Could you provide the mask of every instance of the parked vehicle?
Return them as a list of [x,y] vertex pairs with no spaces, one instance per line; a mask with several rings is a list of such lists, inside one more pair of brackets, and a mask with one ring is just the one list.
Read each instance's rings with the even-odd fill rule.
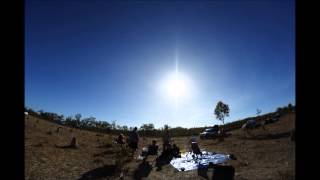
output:
[[245,122],[242,126],[242,129],[251,129],[259,127],[260,125],[261,124],[257,123],[257,121],[253,119],[248,120],[246,123]]
[[276,122],[280,119],[280,114],[278,113],[273,116],[273,117],[266,120],[265,123],[268,124]]
[[219,127],[220,126],[216,125],[211,128],[206,129],[204,132],[200,133],[200,139],[201,139],[217,138],[218,137],[220,132]]

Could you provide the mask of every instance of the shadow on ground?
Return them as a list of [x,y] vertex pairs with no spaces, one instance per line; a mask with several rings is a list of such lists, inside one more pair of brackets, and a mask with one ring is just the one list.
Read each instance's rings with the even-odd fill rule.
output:
[[162,166],[169,164],[172,159],[172,157],[168,156],[162,154],[161,156],[160,154],[160,156],[156,158],[156,162],[155,166],[158,168],[155,170],[159,171],[162,170]]
[[94,169],[89,171],[82,175],[82,177],[78,180],[90,180],[99,179],[101,178],[114,176],[116,172],[116,168],[117,169],[115,165],[105,165],[105,166]]
[[198,168],[197,170],[198,176],[200,176],[207,180],[209,180],[208,172],[208,168]]
[[148,177],[148,176],[150,173],[152,169],[152,166],[149,164],[150,163],[144,160],[138,167],[134,172],[134,178],[135,180],[139,180],[143,178]]
[[68,145],[62,146],[55,145],[56,148],[61,148],[65,149],[63,148],[72,149],[76,149],[78,148],[72,145]]
[[[235,170],[235,169],[233,166],[217,165],[209,165],[209,167],[198,168],[198,175],[207,180],[234,180]],[[209,174],[211,174],[209,177],[208,173],[208,170],[211,169],[211,171]]]
[[111,155],[115,153],[115,151],[111,149],[112,150],[107,150],[101,153],[94,154],[93,157],[102,157],[106,155]]

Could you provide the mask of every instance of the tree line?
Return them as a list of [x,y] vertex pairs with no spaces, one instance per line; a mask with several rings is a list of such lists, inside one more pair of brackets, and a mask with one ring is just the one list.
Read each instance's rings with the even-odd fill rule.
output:
[[[122,133],[126,135],[135,127],[122,126],[118,125],[115,121],[110,122],[106,121],[98,120],[94,117],[90,117],[82,118],[82,115],[79,113],[73,116],[69,116],[65,117],[64,115],[51,112],[45,112],[42,110],[36,111],[30,108],[25,107],[25,110],[29,115],[61,125],[80,129],[98,132],[102,133],[117,134]],[[250,117],[240,120],[224,124],[224,116],[225,117],[229,115],[229,106],[219,101],[214,112],[218,119],[223,122],[219,127],[225,131],[233,130],[241,127],[243,123],[250,119],[261,120],[272,117],[276,113],[281,115],[290,112],[295,111],[295,106],[290,104],[287,106],[277,108],[275,112],[270,113],[259,116],[254,117]],[[192,128],[174,127],[169,127],[168,125],[164,125],[163,127],[156,129],[153,123],[143,124],[138,128],[139,135],[145,137],[159,137],[163,136],[164,130],[166,126],[170,129],[170,133],[172,137],[186,136],[197,135],[209,127],[196,127]],[[261,111],[259,109],[259,114]]]

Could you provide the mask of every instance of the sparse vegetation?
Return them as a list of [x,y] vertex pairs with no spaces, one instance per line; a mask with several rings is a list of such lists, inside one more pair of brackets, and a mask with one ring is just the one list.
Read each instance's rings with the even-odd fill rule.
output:
[[[140,168],[141,161],[131,159],[125,146],[121,149],[119,145],[111,143],[114,137],[112,134],[104,134],[98,132],[82,131],[68,127],[63,127],[67,130],[64,133],[51,135],[45,134],[49,131],[55,131],[59,126],[40,119],[36,129],[31,125],[36,123],[37,118],[30,116],[30,119],[26,120],[25,156],[26,168],[26,179],[31,179],[32,177],[45,178],[52,177],[58,179],[83,179],[99,174],[102,178],[111,179],[117,178],[121,175],[126,179],[131,179],[135,171]],[[198,140],[200,148],[209,151],[234,154],[238,160],[230,162],[235,168],[236,174],[236,179],[262,179],[267,176],[270,179],[276,179],[280,177],[283,179],[289,179],[294,177],[294,149],[295,143],[291,140],[293,135],[291,130],[294,129],[294,113],[282,114],[280,121],[272,124],[267,125],[270,132],[266,133],[260,129],[253,129],[254,136],[247,138],[243,138],[239,130],[230,130],[232,135],[221,142],[217,141]],[[196,171],[189,171],[177,174],[169,164],[164,166],[161,171],[151,171],[147,178],[150,179],[183,179],[192,177],[192,179],[201,180]],[[183,136],[178,136],[185,133],[184,128],[170,128],[170,133],[174,134],[172,140],[184,151],[188,150],[188,143],[189,135]],[[141,148],[147,146],[154,139],[161,143],[161,138],[152,137],[154,138],[145,137],[140,139],[138,152],[134,155],[135,159],[140,153]],[[81,143],[76,149],[72,148],[54,148],[55,143],[60,146],[69,146],[73,136]],[[153,167],[155,158],[151,156],[145,160]],[[272,117],[278,112],[261,115],[261,119]],[[105,173],[109,171],[112,166],[112,173]],[[228,122],[224,127],[229,127]],[[97,134],[101,134],[104,136],[97,136]],[[69,133],[69,129],[74,131]]]
[[[41,109],[38,114],[30,108],[26,108],[26,111],[31,115],[38,118],[37,122],[42,119],[61,125],[74,128],[102,133],[107,134],[118,134],[122,133],[127,136],[132,127],[122,126],[117,125],[114,120],[111,124],[105,121],[96,121],[96,118],[92,117],[86,118],[81,118],[81,114],[76,114],[74,118],[71,116],[64,118],[64,116],[49,112],[45,112]],[[281,114],[285,114],[294,111],[295,107],[290,103],[286,106],[277,108],[275,112],[260,115],[261,111],[260,109],[257,109],[257,114],[259,111],[259,117],[249,117],[242,120],[239,120],[224,124],[224,118],[229,115],[229,107],[225,103],[223,106],[223,102],[218,102],[215,110],[215,114],[217,118],[223,122],[223,124],[218,127],[226,132],[238,129],[245,123],[250,119],[255,119],[258,123],[272,117],[277,113]],[[197,135],[203,131],[208,127],[196,127],[192,128],[174,127],[169,127],[170,131],[172,137],[179,137]],[[148,124],[143,124],[139,129],[139,136],[144,137],[152,137],[157,138],[163,136],[163,132],[161,128],[157,130],[152,123]],[[69,131],[71,132],[74,130],[70,129]],[[213,127],[214,123],[213,125],[209,127]]]

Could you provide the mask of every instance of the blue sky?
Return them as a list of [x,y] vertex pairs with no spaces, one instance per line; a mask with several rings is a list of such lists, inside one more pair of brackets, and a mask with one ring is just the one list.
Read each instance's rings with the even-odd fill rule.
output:
[[[154,123],[157,128],[167,123],[171,126],[194,127],[222,124],[213,116],[214,106],[220,100],[230,105],[230,115],[225,122],[229,122],[255,115],[257,107],[264,113],[273,111],[278,107],[290,103],[295,104],[295,1],[177,1],[173,2],[167,1],[113,1],[38,1],[26,0],[25,8],[25,105],[34,109],[60,113],[66,116],[81,113],[83,117],[95,116],[98,120],[115,121],[118,125],[139,126],[145,123]],[[184,88],[188,92],[178,100],[163,90],[177,69],[185,77],[187,84]]]

